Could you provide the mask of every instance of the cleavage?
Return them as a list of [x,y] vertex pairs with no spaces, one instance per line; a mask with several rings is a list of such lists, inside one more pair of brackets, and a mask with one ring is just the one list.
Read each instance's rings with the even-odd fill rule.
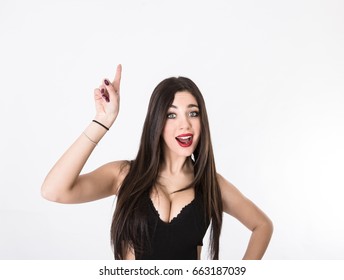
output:
[[177,218],[179,214],[183,211],[183,209],[189,205],[194,201],[195,197],[195,192],[193,188],[188,189],[183,191],[170,194],[161,189],[153,188],[153,189],[150,195],[150,198],[153,205],[160,218],[160,220],[166,223],[171,223],[172,220]]

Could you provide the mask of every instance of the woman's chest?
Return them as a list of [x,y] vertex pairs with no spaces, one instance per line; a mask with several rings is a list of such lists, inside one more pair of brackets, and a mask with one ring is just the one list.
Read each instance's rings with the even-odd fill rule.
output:
[[154,188],[150,194],[150,198],[152,205],[159,216],[159,217],[162,222],[169,223],[180,215],[185,208],[191,206],[195,199],[195,192],[194,188],[187,189],[179,192],[175,192],[171,193],[163,189],[159,188]]

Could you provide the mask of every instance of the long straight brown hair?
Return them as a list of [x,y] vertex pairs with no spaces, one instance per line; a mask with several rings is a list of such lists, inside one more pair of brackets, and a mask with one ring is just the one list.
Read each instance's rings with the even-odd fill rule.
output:
[[154,90],[150,100],[146,117],[144,124],[138,153],[135,159],[129,162],[129,170],[120,188],[111,227],[111,241],[116,259],[124,259],[128,249],[134,249],[136,257],[140,255],[149,245],[147,213],[147,203],[142,198],[156,185],[159,172],[159,168],[163,161],[163,143],[162,134],[167,117],[167,111],[173,102],[175,94],[180,91],[187,91],[194,96],[199,106],[201,125],[201,132],[199,142],[193,154],[194,174],[194,181],[184,189],[194,186],[195,190],[203,193],[203,203],[206,216],[211,222],[210,243],[209,250],[211,259],[219,259],[219,242],[222,223],[222,203],[220,189],[217,181],[215,164],[205,103],[202,95],[199,89],[193,81],[184,77],[172,77],[161,81]]

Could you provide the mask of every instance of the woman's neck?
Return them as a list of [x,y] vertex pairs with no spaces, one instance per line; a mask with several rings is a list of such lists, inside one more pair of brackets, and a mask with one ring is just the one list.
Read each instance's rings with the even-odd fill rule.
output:
[[183,161],[181,157],[179,160],[169,161],[165,159],[164,163],[160,166],[160,170],[158,178],[157,184],[164,193],[170,195],[174,193],[179,190],[183,189],[189,185],[193,181],[194,177],[194,171],[192,162],[189,157],[185,158],[184,156]]
[[193,173],[193,166],[190,157],[177,157],[172,159],[171,157],[166,157],[168,158],[165,158],[163,163],[161,167],[160,168],[160,174],[163,174],[169,176],[173,176]]

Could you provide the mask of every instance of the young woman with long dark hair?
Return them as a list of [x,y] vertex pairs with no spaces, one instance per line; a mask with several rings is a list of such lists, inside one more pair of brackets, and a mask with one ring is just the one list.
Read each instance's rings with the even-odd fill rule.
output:
[[200,259],[203,238],[210,224],[210,259],[219,259],[219,243],[222,224],[222,212],[228,213],[236,218],[253,232],[243,259],[262,259],[272,234],[272,224],[269,218],[253,203],[242,195],[233,185],[216,172],[215,164],[205,103],[200,91],[194,82],[184,77],[174,77],[163,80],[154,90],[150,100],[137,156],[134,160],[110,162],[89,173],[80,175],[85,163],[95,147],[115,121],[119,112],[120,96],[120,85],[122,68],[119,64],[113,83],[106,79],[94,92],[96,115],[94,119],[79,137],[57,162],[47,176],[42,186],[42,196],[49,200],[62,203],[81,203],[95,200],[114,195],[118,196],[111,228],[111,238],[115,259]]

